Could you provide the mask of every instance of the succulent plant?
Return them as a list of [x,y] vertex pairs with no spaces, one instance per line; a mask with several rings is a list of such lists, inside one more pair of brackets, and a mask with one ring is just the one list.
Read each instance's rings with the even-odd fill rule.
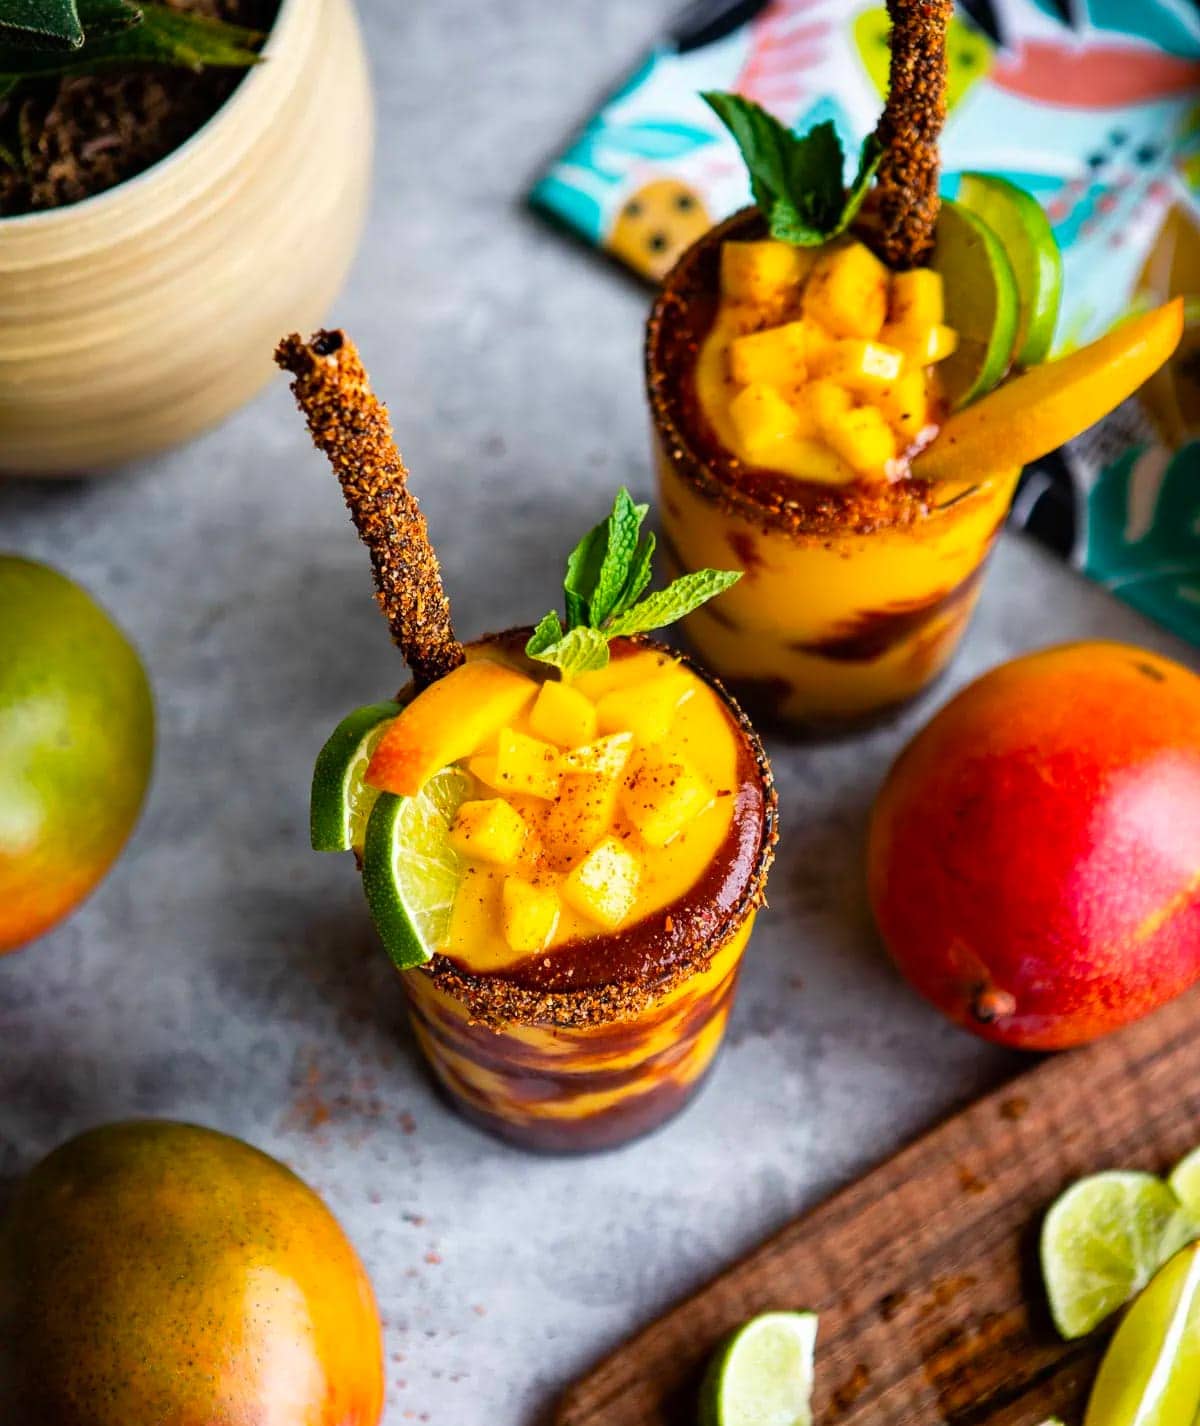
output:
[[246,67],[259,61],[256,48],[261,36],[254,31],[222,21],[177,10],[163,4],[129,0],[0,0],[0,100],[27,81],[149,63],[198,70],[207,66]]

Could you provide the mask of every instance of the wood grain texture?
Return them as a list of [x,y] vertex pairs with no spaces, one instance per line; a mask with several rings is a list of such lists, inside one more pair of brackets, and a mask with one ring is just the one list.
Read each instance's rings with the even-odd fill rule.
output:
[[0,473],[56,475],[101,471],[189,439],[245,402],[274,372],[271,355],[281,334],[316,326],[343,280],[361,231],[370,166],[372,120],[365,57],[351,0],[284,0],[263,57],[207,125],[167,158],[123,184],[72,206],[0,220]]
[[951,1119],[857,1183],[797,1221],[614,1353],[565,1396],[554,1421],[562,1426],[693,1426],[697,1385],[708,1356],[724,1335],[755,1313],[771,1309],[815,1309],[820,1315],[815,1406],[818,1426],[1037,1426],[1051,1412],[1078,1422],[1104,1343],[1104,1335],[1074,1345],[1060,1342],[1048,1318],[1037,1263],[1037,1239],[1043,1214],[1063,1187],[1085,1174],[1117,1166],[1163,1171],[1200,1141],[1200,992],[1194,991],[1137,1025],[1089,1048],[1050,1059]]

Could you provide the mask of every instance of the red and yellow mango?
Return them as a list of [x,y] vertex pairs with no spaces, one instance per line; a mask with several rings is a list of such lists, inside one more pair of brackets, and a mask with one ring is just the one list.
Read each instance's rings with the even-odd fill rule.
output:
[[1149,1012],[1200,979],[1200,678],[1180,665],[1136,647],[1090,641],[1027,655],[990,672],[952,700],[902,752],[877,799],[869,837],[869,883],[874,915],[892,956],[913,985],[952,1019],[989,1039],[1026,1049],[1054,1049],[1085,1043]]

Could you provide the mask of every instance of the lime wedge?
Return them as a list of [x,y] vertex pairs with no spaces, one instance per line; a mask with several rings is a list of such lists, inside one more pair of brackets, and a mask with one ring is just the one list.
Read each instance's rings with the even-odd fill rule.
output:
[[816,1313],[773,1312],[755,1317],[735,1332],[717,1352],[710,1365],[702,1388],[700,1417],[702,1426],[812,1426],[811,1397],[813,1382],[813,1363],[818,1323]]
[[1041,1263],[1054,1321],[1064,1339],[1074,1339],[1087,1334],[1139,1292],[1168,1259],[1196,1236],[1195,1223],[1163,1180],[1147,1173],[1111,1171],[1083,1179],[1062,1194],[1047,1214],[1041,1237]]
[[1200,1148],[1197,1148],[1178,1163],[1169,1176],[1168,1184],[1185,1209],[1200,1222]]
[[982,219],[998,237],[1011,263],[1018,289],[1019,311],[1014,360],[1019,366],[1031,366],[1045,360],[1053,341],[1063,282],[1062,257],[1045,211],[1033,196],[1007,180],[994,175],[970,172],[963,174],[957,200]]
[[337,726],[319,753],[314,768],[310,801],[310,836],[313,849],[319,851],[341,851],[361,847],[367,819],[378,792],[364,783],[363,778],[372,753],[387,726],[399,713],[396,702],[382,702],[362,707],[349,714]]
[[1013,269],[998,237],[974,212],[955,201],[943,200],[937,226],[931,266],[943,276],[945,321],[958,332],[958,350],[936,366],[940,383],[953,409],[964,406],[994,387],[1006,373],[1013,355],[1019,312],[1018,285]]
[[459,806],[469,797],[474,783],[467,773],[453,765],[436,773],[416,796],[406,797],[380,792],[368,819],[363,854],[363,883],[373,920],[392,961],[402,970],[426,963],[444,940],[461,876],[461,861],[449,843],[449,830]]
[[1200,1417],[1200,1248],[1192,1246],[1179,1253],[1160,1271],[1123,1320],[1103,1360],[1087,1408],[1084,1426],[1192,1426]]

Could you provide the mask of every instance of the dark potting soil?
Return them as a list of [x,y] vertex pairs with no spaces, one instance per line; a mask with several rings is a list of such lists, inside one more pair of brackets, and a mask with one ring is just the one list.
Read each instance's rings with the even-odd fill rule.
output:
[[[200,128],[224,103],[247,71],[213,67],[199,73],[181,68],[140,65],[93,75],[77,75],[24,83],[0,104],[0,136],[19,161],[15,169],[0,159],[0,217],[68,205],[115,186],[162,159]],[[174,8],[223,19],[263,32],[269,29],[280,0],[164,0]]]

